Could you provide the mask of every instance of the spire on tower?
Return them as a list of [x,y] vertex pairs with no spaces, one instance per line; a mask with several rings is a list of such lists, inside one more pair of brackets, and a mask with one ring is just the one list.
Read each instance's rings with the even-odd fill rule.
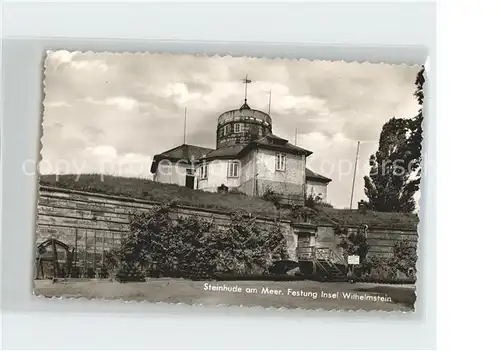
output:
[[247,87],[248,83],[251,83],[252,81],[248,79],[248,75],[247,73],[245,77],[242,81],[245,85],[245,90],[244,101],[245,106],[247,102]]

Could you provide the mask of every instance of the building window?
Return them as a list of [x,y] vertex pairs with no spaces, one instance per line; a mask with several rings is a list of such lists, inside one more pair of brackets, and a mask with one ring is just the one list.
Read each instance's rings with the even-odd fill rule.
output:
[[238,177],[239,175],[239,162],[237,161],[230,161],[228,167],[228,177]]
[[200,168],[200,179],[207,179],[208,174],[207,171],[208,165],[205,163],[203,163]]
[[230,125],[226,125],[225,124],[224,129],[223,135],[226,135],[230,133]]
[[276,156],[276,170],[279,171],[285,171],[286,157],[287,156],[283,153],[277,153]]
[[241,127],[240,123],[236,123],[234,126],[234,132],[236,133],[240,133],[241,129]]

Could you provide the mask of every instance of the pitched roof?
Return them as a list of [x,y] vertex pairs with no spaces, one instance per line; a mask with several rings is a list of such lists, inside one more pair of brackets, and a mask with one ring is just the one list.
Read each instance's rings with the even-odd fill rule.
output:
[[205,160],[215,159],[236,158],[237,158],[239,154],[245,146],[246,145],[233,145],[235,146],[231,146],[214,150],[211,151],[205,155],[206,156],[201,158]]
[[270,144],[274,143],[275,144],[284,145],[288,143],[288,140],[277,136],[271,133],[257,140],[258,142]]
[[273,134],[269,134],[259,139],[251,142],[242,150],[242,155],[253,148],[260,147],[278,151],[293,153],[298,154],[303,154],[307,156],[311,155],[312,153],[311,151],[301,148],[290,143],[285,139],[279,137]]
[[245,101],[244,103],[240,108],[240,110],[247,109],[251,109],[247,103],[245,99]]
[[328,183],[332,180],[331,179],[314,172],[311,170],[307,168],[306,169],[305,171],[306,175],[306,180],[312,180],[320,182]]
[[[192,145],[184,144],[154,156],[151,168],[151,173],[155,174],[158,164],[161,160],[167,159],[173,162],[181,160],[189,161],[193,159],[195,160],[226,159],[239,158],[245,155],[247,151],[257,147],[267,148],[273,150],[310,156],[312,152],[289,143],[288,140],[284,139],[272,134],[269,134],[259,139],[246,144],[236,145],[219,149],[213,149]],[[316,179],[322,177],[320,181],[331,181],[327,178],[316,174]]]
[[151,173],[155,173],[157,168],[160,161],[166,159],[170,161],[175,162],[180,160],[184,160],[189,161],[193,159],[195,160],[214,150],[209,148],[185,144],[183,144],[172,149],[166,151],[160,154],[155,155],[151,167]]

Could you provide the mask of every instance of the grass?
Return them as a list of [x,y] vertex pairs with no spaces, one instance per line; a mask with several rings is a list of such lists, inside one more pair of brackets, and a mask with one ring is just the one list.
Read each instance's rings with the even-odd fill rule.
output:
[[277,216],[277,211],[274,205],[259,198],[251,197],[245,195],[229,193],[225,194],[213,193],[191,189],[172,184],[165,184],[146,179],[109,176],[107,175],[102,177],[98,174],[83,174],[78,177],[75,175],[59,175],[57,179],[55,175],[44,175],[40,176],[40,185],[62,188],[95,193],[147,200],[155,202],[166,203],[176,200],[178,204],[201,208],[228,211],[242,210],[248,212],[258,215],[269,217],[273,217]]
[[393,213],[385,212],[367,211],[363,212],[358,210],[338,209],[326,206],[318,206],[319,217],[323,222],[329,219],[345,226],[346,224],[354,226],[361,225],[367,225],[370,227],[384,227],[398,229],[416,230],[419,220],[417,215],[412,213]]
[[[279,214],[273,203],[259,198],[236,193],[220,194],[191,189],[172,184],[165,184],[146,179],[136,178],[129,178],[106,175],[101,178],[101,174],[84,174],[80,175],[59,175],[57,179],[55,175],[40,175],[40,184],[42,185],[124,197],[146,200],[162,203],[167,203],[174,200],[181,205],[231,212],[237,210],[245,211],[263,217],[276,218]],[[342,225],[356,226],[367,225],[371,227],[383,227],[397,229],[417,230],[418,218],[415,214],[405,213],[389,213],[369,211],[362,212],[358,210],[335,209],[330,206],[320,204],[316,206],[317,216],[314,222],[324,224],[338,223]],[[293,220],[289,210],[282,208],[280,217]]]

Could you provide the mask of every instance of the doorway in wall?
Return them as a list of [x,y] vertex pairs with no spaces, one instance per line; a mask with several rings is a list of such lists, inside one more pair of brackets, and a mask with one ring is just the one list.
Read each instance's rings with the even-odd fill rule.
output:
[[298,241],[297,246],[300,247],[309,247],[311,246],[311,242],[310,237],[311,237],[309,233],[299,233],[298,236]]
[[194,175],[190,175],[188,173],[186,176],[186,187],[192,189],[194,189],[195,182],[195,178]]
[[187,169],[186,172],[185,186],[188,188],[193,189],[195,188],[195,171],[192,169]]

